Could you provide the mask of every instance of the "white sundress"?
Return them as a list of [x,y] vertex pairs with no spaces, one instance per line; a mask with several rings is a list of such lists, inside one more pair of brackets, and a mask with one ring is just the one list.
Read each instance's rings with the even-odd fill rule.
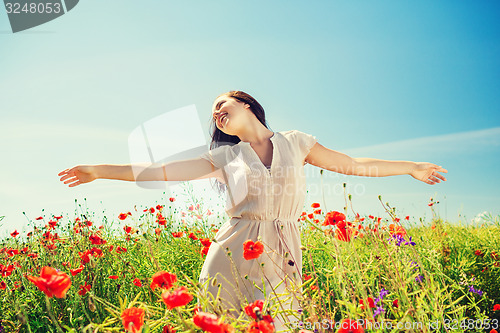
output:
[[[209,161],[217,168],[221,168],[227,184],[226,212],[230,218],[221,227],[210,247],[198,281],[202,284],[201,295],[207,298],[209,292],[216,299],[220,286],[219,301],[225,310],[229,309],[236,317],[245,306],[259,299],[267,299],[272,304],[288,310],[288,315],[274,318],[277,332],[286,332],[285,323],[296,323],[299,317],[297,295],[301,294],[300,285],[302,281],[302,259],[300,235],[298,221],[303,208],[306,192],[306,186],[304,170],[305,158],[316,141],[316,137],[296,130],[276,132],[270,139],[273,145],[272,162],[268,170],[249,143],[241,141],[237,144],[217,147],[200,156]],[[243,256],[243,243],[249,239],[255,242],[259,239],[264,245],[264,252],[258,259],[246,260]],[[211,280],[215,276],[216,281]]]

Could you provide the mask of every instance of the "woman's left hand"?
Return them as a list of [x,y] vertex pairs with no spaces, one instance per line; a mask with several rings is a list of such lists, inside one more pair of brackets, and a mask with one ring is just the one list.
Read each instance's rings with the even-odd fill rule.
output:
[[431,163],[423,162],[416,162],[415,169],[409,174],[414,178],[418,180],[422,181],[428,184],[433,185],[442,181],[446,181],[446,178],[439,173],[440,172],[447,173],[448,171],[440,166]]

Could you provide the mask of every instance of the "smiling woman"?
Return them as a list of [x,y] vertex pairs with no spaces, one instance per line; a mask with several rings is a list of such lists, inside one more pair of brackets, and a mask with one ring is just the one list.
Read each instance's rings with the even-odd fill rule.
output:
[[[240,91],[230,91],[217,97],[212,108],[213,129],[211,147],[208,152],[195,159],[171,162],[153,167],[144,167],[139,179],[135,179],[131,168],[142,168],[137,165],[119,165],[77,166],[59,173],[63,182],[71,187],[90,182],[98,178],[133,181],[156,180],[190,180],[206,178],[217,178],[222,189],[227,190],[226,212],[229,218],[218,231],[208,251],[199,279],[201,284],[199,304],[205,307],[204,311],[212,311],[220,315],[227,312],[236,318],[245,307],[259,300],[264,300],[271,308],[283,311],[273,320],[277,332],[287,332],[296,325],[300,317],[299,311],[302,292],[302,259],[300,234],[297,222],[303,209],[306,191],[304,168],[306,163],[335,172],[351,175],[376,177],[407,174],[430,185],[447,180],[438,172],[448,172],[441,167],[427,162],[393,161],[363,158],[354,158],[327,148],[318,143],[316,137],[296,130],[273,132],[267,126],[263,108],[252,96]],[[249,246],[253,254],[248,256]]]

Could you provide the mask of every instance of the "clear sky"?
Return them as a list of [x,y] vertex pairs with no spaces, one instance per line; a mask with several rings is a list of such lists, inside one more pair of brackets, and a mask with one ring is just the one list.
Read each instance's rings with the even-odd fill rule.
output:
[[[75,215],[75,199],[91,211],[115,218],[118,213],[163,202],[172,189],[180,200],[179,188],[148,190],[127,182],[100,180],[71,189],[59,181],[58,172],[78,164],[130,163],[128,136],[141,124],[166,112],[194,104],[200,117],[196,125],[189,121],[174,125],[187,130],[201,124],[208,144],[211,106],[216,96],[228,90],[242,90],[251,94],[262,104],[273,132],[296,129],[316,136],[322,145],[352,156],[433,162],[448,169],[447,182],[430,186],[406,176],[375,178],[348,177],[325,171],[323,182],[325,201],[319,190],[319,168],[306,166],[310,191],[305,204],[317,201],[331,210],[343,210],[344,200],[340,183],[345,182],[359,214],[386,216],[377,198],[379,194],[403,215],[429,218],[432,214],[427,204],[432,196],[441,203],[436,207],[440,215],[452,221],[467,221],[484,211],[500,215],[500,177],[498,173],[500,158],[500,4],[496,1],[211,1],[106,1],[84,0],[62,17],[24,32],[12,34],[5,8],[0,8],[0,107],[2,128],[0,132],[0,215],[6,216],[0,224],[0,237],[15,229],[28,231],[28,220],[43,215]],[[210,189],[208,181],[196,181],[192,184],[205,200],[220,203]]]

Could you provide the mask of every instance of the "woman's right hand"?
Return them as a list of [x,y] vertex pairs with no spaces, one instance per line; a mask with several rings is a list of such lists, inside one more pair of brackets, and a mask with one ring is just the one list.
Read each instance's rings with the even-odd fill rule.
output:
[[96,174],[95,167],[90,165],[81,165],[68,169],[67,169],[59,173],[58,176],[62,176],[60,180],[64,182],[64,184],[70,184],[67,186],[71,187],[90,182],[98,178]]

